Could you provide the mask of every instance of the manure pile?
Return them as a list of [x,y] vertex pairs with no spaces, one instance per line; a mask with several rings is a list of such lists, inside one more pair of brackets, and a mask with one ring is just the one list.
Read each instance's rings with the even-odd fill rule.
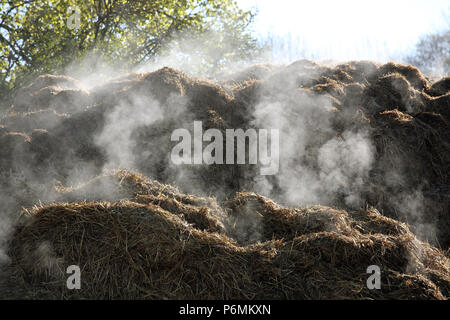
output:
[[[173,188],[126,171],[118,171],[101,176],[76,189],[59,189],[58,203],[35,207],[26,213],[9,247],[14,265],[19,266],[13,276],[26,279],[26,288],[30,298],[199,299],[350,299],[373,298],[413,299],[445,299],[450,293],[450,272],[449,259],[439,250],[416,239],[405,224],[383,216],[374,208],[352,212],[318,205],[305,208],[285,208],[262,196],[247,192],[240,193],[220,206],[212,199],[183,194]],[[65,289],[66,267],[73,264],[79,265],[82,271],[81,291]],[[383,285],[380,290],[369,290],[366,286],[366,268],[370,265],[380,265]],[[109,201],[94,201],[106,184],[118,197]],[[66,203],[84,194],[87,201]],[[261,241],[255,242],[251,237],[260,233]],[[119,194],[126,194],[129,198],[119,199]]]
[[[412,66],[356,61],[330,67],[302,59],[289,65],[258,65],[215,81],[196,79],[168,67],[149,73],[134,73],[88,89],[71,77],[44,75],[19,91],[11,107],[3,113],[0,123],[0,189],[3,205],[2,219],[13,225],[3,246],[9,260],[0,271],[0,298],[221,299],[447,299],[450,295],[450,126],[450,77],[431,81]],[[203,129],[215,128],[224,133],[226,129],[280,128],[280,166],[278,174],[261,178],[259,165],[174,165],[170,159],[172,132],[178,128],[192,129],[193,121],[202,121]],[[66,268],[77,264],[81,270],[81,290],[68,290]],[[381,268],[381,289],[367,289],[366,281],[370,275],[366,271],[372,264]]]

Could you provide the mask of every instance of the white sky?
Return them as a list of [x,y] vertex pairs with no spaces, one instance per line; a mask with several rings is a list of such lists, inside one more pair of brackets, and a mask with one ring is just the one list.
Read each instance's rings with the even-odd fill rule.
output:
[[[254,7],[258,7],[258,13],[253,28],[258,37],[263,37],[270,33],[283,37],[290,33],[294,46],[307,49],[307,55],[320,59],[335,59],[339,60],[358,59],[373,59],[383,61],[388,60],[411,50],[421,35],[450,27],[450,0],[380,0],[376,1],[360,0],[312,0],[308,1],[300,0],[236,0],[242,8],[248,9]],[[292,49],[294,56],[299,54],[299,50]]]

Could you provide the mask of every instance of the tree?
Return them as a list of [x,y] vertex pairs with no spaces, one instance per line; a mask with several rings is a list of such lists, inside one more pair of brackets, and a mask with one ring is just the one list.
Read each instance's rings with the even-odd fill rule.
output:
[[415,51],[412,55],[406,58],[407,62],[416,66],[423,72],[430,75],[448,75],[450,72],[450,30],[448,30],[440,33],[427,35],[420,39],[416,46]]
[[[22,85],[39,74],[61,72],[70,64],[79,64],[89,55],[96,67],[106,64],[118,70],[128,70],[161,54],[175,36],[212,33],[223,35],[208,45],[216,52],[215,58],[206,65],[210,68],[220,68],[228,58],[247,57],[253,54],[258,47],[246,28],[253,18],[253,12],[240,10],[234,0],[52,0],[0,0],[0,67],[2,71],[0,78],[0,92],[1,96]],[[232,47],[225,43],[233,43]]]

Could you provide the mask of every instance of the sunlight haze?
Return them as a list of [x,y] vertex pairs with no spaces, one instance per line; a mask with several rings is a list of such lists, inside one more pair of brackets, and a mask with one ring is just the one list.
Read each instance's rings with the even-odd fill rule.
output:
[[[257,8],[258,12],[254,22],[253,30],[259,39],[266,39],[269,34],[282,38],[286,44],[291,41],[291,58],[299,58],[302,54],[310,58],[347,60],[352,59],[364,59],[387,60],[395,57],[412,49],[420,36],[441,30],[449,25],[450,13],[450,3],[445,0],[423,1],[357,1],[353,0],[341,1],[334,1],[326,0],[322,1],[256,0],[237,0],[238,4],[244,9]],[[284,52],[289,51],[285,47]]]

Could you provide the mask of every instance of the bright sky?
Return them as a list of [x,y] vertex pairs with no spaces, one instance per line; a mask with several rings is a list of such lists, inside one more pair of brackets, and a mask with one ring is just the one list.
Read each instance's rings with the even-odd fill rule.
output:
[[290,32],[291,36],[291,43],[298,49],[291,49],[291,56],[286,59],[292,59],[301,54],[299,48],[307,48],[307,55],[312,58],[345,60],[354,59],[373,59],[383,61],[391,59],[413,48],[420,36],[428,33],[450,28],[450,0],[340,0],[237,0],[238,4],[245,9],[256,7],[259,12],[255,20],[254,30],[258,37],[265,37],[269,33],[285,38]]

